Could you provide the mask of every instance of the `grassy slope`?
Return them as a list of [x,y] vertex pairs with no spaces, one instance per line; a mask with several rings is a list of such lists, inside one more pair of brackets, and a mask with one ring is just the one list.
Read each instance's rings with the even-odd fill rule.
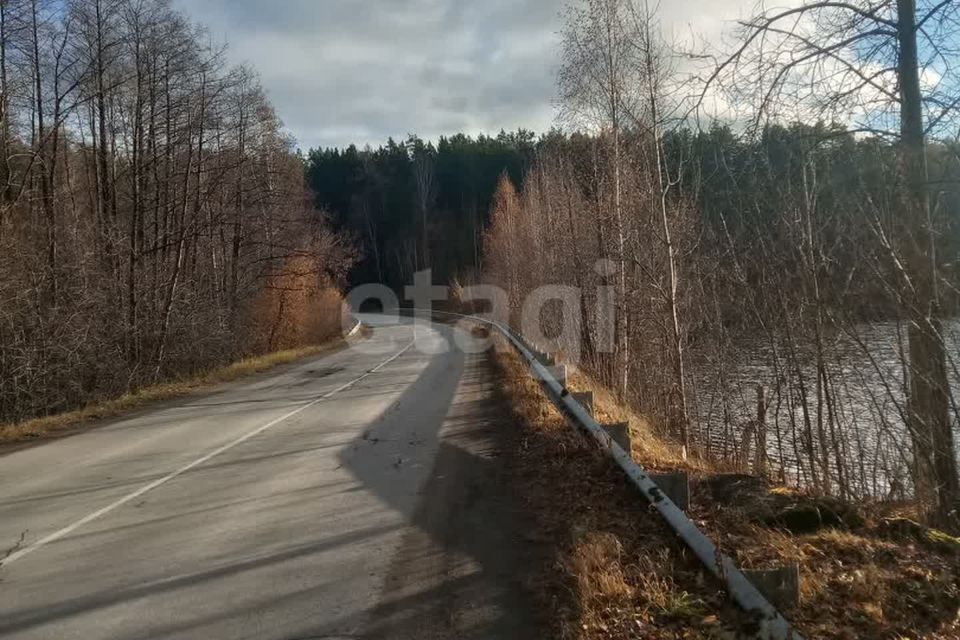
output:
[[157,384],[134,391],[119,397],[91,404],[75,411],[43,417],[19,423],[0,425],[0,444],[12,444],[59,436],[82,427],[94,421],[118,416],[143,407],[149,403],[181,397],[207,389],[214,385],[232,381],[306,358],[332,351],[346,344],[343,339],[337,338],[320,345],[277,352],[249,358],[194,376]]
[[537,526],[536,546],[542,550],[538,571],[529,579],[546,627],[541,637],[568,639],[622,638],[732,638],[741,622],[717,583],[708,578],[674,538],[664,523],[624,481],[621,473],[598,449],[568,427],[513,351],[498,349],[493,357],[499,377],[500,390],[522,432],[514,466],[515,481]]
[[[783,611],[810,638],[960,638],[960,543],[911,523],[909,505],[887,504],[851,507],[776,485],[766,479],[737,472],[693,458],[683,459],[678,449],[656,438],[646,420],[618,406],[611,394],[581,374],[572,375],[570,390],[593,391],[598,421],[631,422],[634,458],[649,470],[687,470],[691,476],[691,518],[745,569],[763,569],[797,561],[802,569],[800,606]],[[543,606],[549,610],[552,636],[567,638],[677,638],[730,637],[742,622],[714,583],[693,562],[609,460],[568,427],[512,352],[501,349],[495,356],[503,392],[523,430],[526,445],[519,455],[519,480],[551,551],[537,580]],[[818,523],[810,531],[792,532],[782,516],[815,509],[839,520],[833,527]]]

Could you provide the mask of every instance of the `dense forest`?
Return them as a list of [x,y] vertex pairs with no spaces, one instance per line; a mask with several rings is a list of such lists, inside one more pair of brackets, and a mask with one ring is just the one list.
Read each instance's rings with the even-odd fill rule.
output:
[[391,139],[378,149],[319,149],[310,151],[306,161],[307,180],[315,195],[317,206],[329,212],[336,228],[353,236],[364,253],[352,276],[356,283],[381,282],[399,289],[412,281],[413,272],[430,266],[439,282],[476,279],[482,265],[482,237],[497,181],[503,173],[519,184],[531,166],[540,144],[532,132],[521,130],[492,137],[460,134],[440,138],[436,143],[411,136],[402,144]]
[[207,369],[244,355],[317,342],[340,327],[338,283],[351,265],[353,249],[328,226],[307,195],[301,163],[252,70],[228,67],[206,33],[162,0],[3,0],[0,4],[0,423],[59,412],[159,381]]
[[[603,140],[586,133],[567,133],[558,129],[539,135],[524,130],[474,138],[462,133],[440,138],[436,146],[413,135],[403,144],[390,140],[377,149],[333,148],[310,150],[306,162],[306,176],[319,208],[328,212],[333,226],[354,237],[363,252],[351,276],[354,283],[379,282],[398,288],[410,282],[414,270],[432,267],[435,281],[444,284],[477,282],[483,267],[483,235],[489,226],[492,203],[500,179],[504,176],[519,190],[533,167],[561,156],[566,160],[587,207],[596,206],[593,178],[603,152]],[[791,242],[777,231],[784,192],[800,188],[807,177],[817,179],[817,200],[854,216],[845,223],[858,224],[854,205],[859,192],[889,199],[897,149],[882,138],[855,134],[838,125],[795,123],[767,125],[758,136],[734,131],[729,124],[715,124],[706,130],[685,128],[665,132],[662,144],[667,165],[680,167],[675,193],[694,200],[698,227],[713,238],[728,234],[742,243],[761,242],[782,253],[781,242]],[[941,184],[940,208],[954,230],[960,212],[960,194],[956,188],[958,145],[947,140],[933,142],[931,150],[931,178]],[[883,282],[864,275],[842,291],[850,312],[864,320],[894,318],[897,310],[882,294]],[[863,259],[856,245],[837,245],[832,252],[838,268],[829,270],[834,275],[847,273]],[[941,235],[943,255],[957,255],[960,233],[946,233]],[[731,304],[726,320],[748,326],[752,321]],[[844,243],[845,231],[825,226],[821,231]],[[839,225],[843,221],[833,215],[825,225]],[[955,291],[947,303],[957,305]],[[797,273],[794,263],[786,271]]]

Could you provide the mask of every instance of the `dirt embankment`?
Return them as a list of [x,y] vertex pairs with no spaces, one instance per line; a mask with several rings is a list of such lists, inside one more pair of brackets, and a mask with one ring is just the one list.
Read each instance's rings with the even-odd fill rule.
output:
[[[591,640],[617,638],[732,638],[744,636],[749,624],[729,602],[719,583],[703,571],[607,456],[567,425],[512,350],[499,349],[495,358],[503,391],[521,431],[514,478],[537,524],[537,537],[543,553],[530,584],[544,613],[545,637]],[[581,375],[572,376],[571,389],[594,391],[598,421],[630,421],[635,459],[649,470],[687,470],[691,476],[690,517],[744,569],[765,569],[797,561],[800,567],[800,605],[783,607],[783,612],[807,638],[960,638],[960,541],[915,524],[908,504],[849,505],[778,486],[766,479],[718,467],[693,458],[684,460],[676,449],[658,439],[643,419],[619,408],[609,394]]]

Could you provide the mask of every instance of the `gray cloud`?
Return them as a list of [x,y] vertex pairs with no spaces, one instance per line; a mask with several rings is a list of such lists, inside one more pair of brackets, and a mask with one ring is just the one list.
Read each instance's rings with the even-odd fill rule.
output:
[[[173,0],[175,4],[195,20],[208,26],[215,41],[228,40],[230,60],[256,67],[280,116],[303,148],[353,143],[377,145],[389,136],[404,137],[410,132],[429,138],[460,131],[492,133],[521,126],[541,132],[552,125],[563,0]],[[661,4],[665,21],[671,25],[692,23],[700,28],[717,24],[718,5],[742,4],[742,0],[690,0]]]

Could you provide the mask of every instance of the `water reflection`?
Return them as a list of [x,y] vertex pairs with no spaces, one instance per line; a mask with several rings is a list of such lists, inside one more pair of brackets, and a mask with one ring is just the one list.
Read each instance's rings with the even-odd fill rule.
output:
[[[823,340],[820,351],[824,375],[818,375],[818,350],[815,342],[802,344],[780,337],[740,342],[722,353],[692,353],[691,381],[695,428],[699,444],[716,456],[754,467],[763,463],[757,456],[758,437],[758,386],[762,386],[766,409],[766,439],[767,465],[786,482],[808,486],[816,484],[837,492],[842,483],[853,497],[898,497],[909,491],[910,441],[906,430],[905,355],[907,351],[906,325],[893,322],[862,324],[845,331],[838,331]],[[952,400],[951,412],[955,434],[959,430],[957,402],[960,392],[960,320],[950,320],[945,326]]]

